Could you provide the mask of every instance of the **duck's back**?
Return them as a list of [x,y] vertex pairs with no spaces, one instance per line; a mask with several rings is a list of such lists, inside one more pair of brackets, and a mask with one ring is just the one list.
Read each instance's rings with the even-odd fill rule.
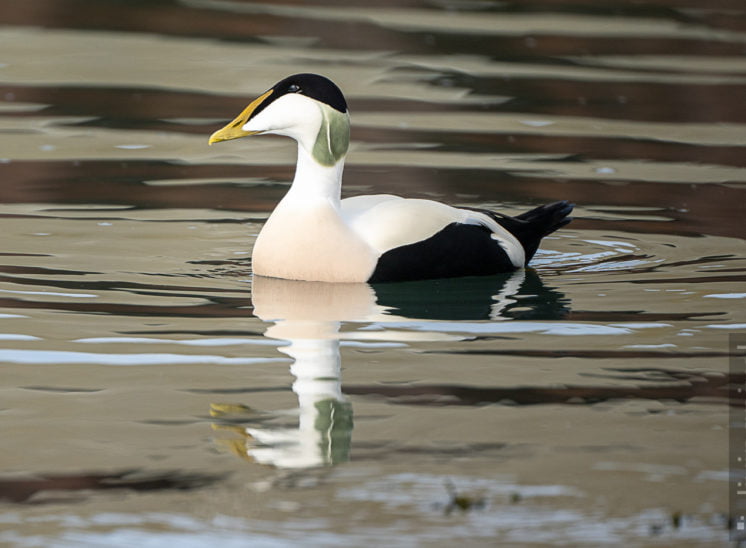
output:
[[524,265],[525,258],[522,246],[514,236],[491,217],[482,212],[452,207],[435,201],[415,199],[406,199],[390,195],[377,195],[350,198],[342,201],[342,215],[349,227],[380,254],[369,282],[414,280],[489,274],[512,271]]

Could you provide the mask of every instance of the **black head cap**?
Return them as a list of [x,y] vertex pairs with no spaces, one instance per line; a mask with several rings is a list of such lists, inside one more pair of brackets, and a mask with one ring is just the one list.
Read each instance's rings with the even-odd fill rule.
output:
[[291,93],[298,93],[314,99],[318,101],[326,104],[342,113],[347,112],[347,105],[344,97],[341,91],[332,81],[325,77],[316,74],[302,73],[287,77],[273,86],[273,93],[269,98],[278,98],[283,95]]

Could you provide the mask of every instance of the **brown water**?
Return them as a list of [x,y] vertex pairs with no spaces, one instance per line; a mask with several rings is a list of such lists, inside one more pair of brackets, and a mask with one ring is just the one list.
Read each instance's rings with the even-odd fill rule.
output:
[[[721,546],[728,541],[728,430],[729,334],[746,332],[746,109],[746,11],[740,2],[555,2],[378,2],[307,2],[23,0],[0,8],[0,345],[2,453],[0,544],[26,546],[534,545]],[[344,88],[353,114],[353,144],[347,163],[345,193],[386,192],[517,212],[550,200],[569,199],[577,204],[575,223],[546,241],[529,271],[504,277],[376,286],[299,283],[251,278],[250,250],[257,232],[293,176],[294,142],[265,136],[207,148],[207,136],[278,79],[298,71],[324,73]]]

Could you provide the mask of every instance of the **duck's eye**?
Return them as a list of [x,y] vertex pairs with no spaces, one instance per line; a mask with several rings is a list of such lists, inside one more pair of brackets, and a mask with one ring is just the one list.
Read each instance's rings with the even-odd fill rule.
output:
[[296,84],[291,84],[290,86],[289,84],[288,91],[290,93],[296,93],[301,91],[301,87]]

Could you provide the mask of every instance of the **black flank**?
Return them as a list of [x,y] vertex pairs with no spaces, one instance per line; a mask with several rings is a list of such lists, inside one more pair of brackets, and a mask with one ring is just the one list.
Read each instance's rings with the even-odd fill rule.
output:
[[452,223],[428,239],[387,251],[379,259],[376,268],[369,281],[371,283],[488,275],[515,270],[507,254],[491,235],[491,231],[484,226]]
[[[516,270],[506,252],[492,236],[491,231],[483,226],[452,223],[428,239],[387,251],[379,259],[376,267],[368,282],[373,283],[395,281],[404,281],[497,274]],[[468,208],[487,214],[517,238],[525,250],[525,266],[531,260],[543,238],[570,223],[572,219],[568,216],[575,206],[565,200],[538,207],[514,217],[487,210]]]

